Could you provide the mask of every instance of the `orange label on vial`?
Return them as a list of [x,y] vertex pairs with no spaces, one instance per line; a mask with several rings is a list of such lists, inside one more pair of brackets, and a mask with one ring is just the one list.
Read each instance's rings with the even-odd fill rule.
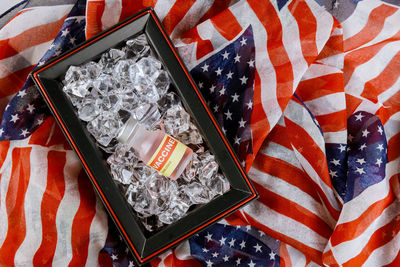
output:
[[173,172],[181,160],[183,156],[186,149],[186,146],[181,143],[175,139],[167,135],[165,135],[162,141],[156,151],[151,158],[147,164],[156,170],[161,174],[166,176],[170,176]]

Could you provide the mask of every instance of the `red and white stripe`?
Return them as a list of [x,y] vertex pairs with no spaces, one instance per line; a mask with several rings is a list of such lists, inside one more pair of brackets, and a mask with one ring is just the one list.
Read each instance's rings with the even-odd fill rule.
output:
[[34,7],[26,9],[20,11],[5,25],[1,28],[0,35],[0,41],[7,40],[11,41],[11,39],[16,37],[30,29],[53,23],[58,21],[62,18],[66,16],[71,9],[73,5],[59,5],[55,6],[42,6]]
[[[400,243],[396,241],[398,238],[400,215],[400,206],[397,199],[400,191],[400,186],[398,180],[398,171],[399,159],[398,159],[387,164],[387,176],[383,181],[370,187],[357,197],[344,205],[342,214],[346,215],[340,218],[327,248],[339,264],[343,264],[343,266],[358,266],[363,264],[366,266],[380,266],[391,263],[395,258],[400,248]],[[381,257],[376,254],[387,253],[387,257]]]
[[23,140],[0,143],[1,165],[1,184],[0,209],[1,216],[0,249],[0,265],[4,266],[19,265],[43,265],[52,264],[58,266],[97,265],[99,251],[103,248],[107,234],[108,227],[106,214],[95,194],[88,179],[83,172],[78,159],[72,149],[65,150],[66,142],[53,119],[49,118],[31,137]]
[[19,91],[24,83],[27,76],[47,50],[63,24],[65,18],[73,5],[60,5],[51,7],[43,6],[39,6],[21,10],[0,30],[0,115],[9,101],[14,94]]
[[284,114],[285,118],[285,124],[288,129],[288,138],[299,162],[304,170],[315,184],[324,204],[333,218],[337,220],[341,206],[335,196],[328,171],[325,153],[324,140],[318,128],[304,107],[299,103],[293,99]]
[[296,93],[315,117],[321,128],[324,134],[325,143],[347,143],[347,123],[346,100],[343,85],[343,73],[340,68],[322,64],[312,64],[302,79],[302,80],[296,90]]
[[396,6],[385,3],[375,0],[368,0],[358,4],[355,10],[349,18],[342,22],[344,41],[344,51],[347,52],[358,49],[364,46],[369,46],[386,39],[387,40],[390,36],[398,31],[393,31],[393,27],[397,26],[396,19],[398,15],[398,7]]
[[[377,100],[373,98],[378,96],[381,90],[385,91],[384,83],[382,88],[373,88],[371,82],[368,84],[369,80],[378,79],[380,78],[378,76],[385,72],[385,70],[389,70],[393,69],[393,64],[397,64],[399,62],[393,61],[400,50],[400,41],[394,41],[396,42],[391,42],[384,46],[383,46],[381,50],[377,51],[371,59],[364,63],[356,67],[352,75],[345,86],[345,92],[352,95],[357,96],[361,96],[366,98],[374,102]],[[391,79],[396,78],[396,76],[392,76]],[[376,92],[375,90],[380,90]]]
[[[400,16],[400,8],[377,0],[369,0],[360,2],[351,16],[342,23],[343,31],[345,57],[344,60],[344,73],[345,91],[348,96],[347,103],[352,111],[362,110],[378,114],[383,122],[392,114],[397,111],[391,109],[392,104],[397,102],[400,75],[398,63],[400,50],[399,49],[400,27],[398,23]],[[381,114],[387,111],[391,114]]]
[[[249,174],[261,198],[248,205],[244,210],[246,219],[254,226],[262,230],[273,237],[277,238],[300,251],[315,262],[321,263],[322,254],[335,226],[340,207],[332,188],[326,178],[327,165],[325,171],[317,166],[319,161],[307,157],[306,153],[316,154],[324,159],[323,138],[311,117],[302,105],[291,99],[282,118],[268,136],[254,162]],[[304,144],[303,151],[298,146],[297,142],[293,142],[292,133],[297,134]],[[315,151],[311,153],[306,139],[315,140],[313,148]],[[293,131],[294,124],[298,125],[304,131]]]
[[398,103],[400,70],[397,66],[399,50],[398,41],[400,30],[400,25],[393,22],[398,21],[400,14],[399,8],[379,1],[370,0],[359,3],[354,13],[343,23],[345,57],[344,74],[347,110],[348,114],[361,110],[376,113],[382,120],[388,144],[388,158],[389,162],[386,167],[386,178],[380,182],[369,187],[354,199],[344,204],[340,217],[326,249],[324,256],[326,262],[332,264],[337,263],[344,266],[381,266],[398,261],[398,253],[400,246],[398,240],[400,207],[397,200],[400,188],[398,183],[399,145],[399,125],[398,121],[399,107]]
[[303,266],[311,267],[322,266],[319,264],[317,264],[306,257],[303,253],[287,244],[282,243],[280,249],[280,261],[281,266],[290,267],[305,267]]
[[31,263],[34,256],[41,243],[42,231],[42,224],[37,223],[39,218],[41,217],[41,206],[37,204],[40,203],[46,188],[47,179],[44,179],[48,174],[47,161],[48,149],[42,149],[39,145],[32,148],[29,160],[35,164],[31,164],[30,178],[30,182],[28,185],[25,197],[25,202],[24,209],[26,222],[32,222],[29,227],[26,228],[26,236],[19,248],[16,252],[15,256],[16,262],[15,260],[16,265],[28,265]]
[[346,101],[343,83],[343,55],[342,47],[343,41],[342,28],[335,20],[333,32],[318,57],[317,61],[311,64],[306,72],[303,76],[296,90],[296,93],[315,117],[323,132],[325,143],[346,143],[347,139],[347,122]]
[[128,0],[88,0],[86,13],[88,17],[87,32],[87,38],[91,37],[100,32],[110,27],[120,21],[148,6],[152,6],[167,31],[173,40],[175,36],[180,36],[185,31],[197,25],[199,21],[207,19],[218,13],[229,6],[231,0],[218,1],[214,0],[188,1],[184,0],[162,1],[152,0],[154,1],[137,1],[133,2]]

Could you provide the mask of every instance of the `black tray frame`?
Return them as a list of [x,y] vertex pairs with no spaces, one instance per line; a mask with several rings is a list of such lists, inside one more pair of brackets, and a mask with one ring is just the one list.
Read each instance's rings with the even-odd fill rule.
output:
[[[172,43],[154,12],[150,7],[121,22],[35,70],[31,75],[37,86],[66,137],[80,159],[94,187],[129,248],[133,253],[138,263],[142,264],[147,262],[161,253],[241,207],[259,196],[254,188],[205,102],[191,76],[174,48]],[[70,101],[63,93],[61,79],[70,65],[77,65],[94,59],[109,48],[114,47],[131,38],[144,33],[147,37],[153,50],[157,53],[165,68],[169,73],[176,91],[180,95],[187,110],[191,113],[215,156],[223,172],[230,182],[231,188],[228,192],[206,204],[191,211],[186,216],[156,233],[151,235],[142,230],[136,217],[113,180],[103,157],[102,153],[88,133],[85,126],[78,118]]]

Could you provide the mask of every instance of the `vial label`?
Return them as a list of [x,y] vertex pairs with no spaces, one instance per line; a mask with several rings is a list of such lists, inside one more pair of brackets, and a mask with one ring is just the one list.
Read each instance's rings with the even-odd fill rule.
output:
[[168,177],[171,175],[176,168],[183,157],[186,149],[186,146],[175,139],[167,135],[165,135],[162,141],[158,147],[156,151],[148,162],[147,165],[148,165],[156,170],[161,174]]

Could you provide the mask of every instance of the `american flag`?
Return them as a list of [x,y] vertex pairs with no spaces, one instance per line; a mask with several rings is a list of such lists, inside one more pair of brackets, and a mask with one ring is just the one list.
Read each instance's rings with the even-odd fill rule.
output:
[[400,70],[399,65],[400,9],[393,1],[365,0],[361,1],[343,0],[330,1],[310,0],[246,1],[229,0],[171,1],[88,0],[64,5],[42,6],[6,1],[7,9],[1,9],[0,21],[17,9],[21,9],[0,29],[0,108],[2,116],[0,131],[0,266],[54,265],[59,266],[134,266],[133,259],[93,191],[76,158],[27,76],[33,68],[149,5],[153,6],[217,119],[247,170],[260,196],[258,200],[198,234],[151,262],[152,266],[336,266],[396,266],[400,264],[399,146],[400,142]]

